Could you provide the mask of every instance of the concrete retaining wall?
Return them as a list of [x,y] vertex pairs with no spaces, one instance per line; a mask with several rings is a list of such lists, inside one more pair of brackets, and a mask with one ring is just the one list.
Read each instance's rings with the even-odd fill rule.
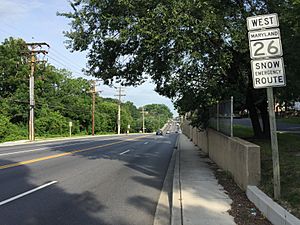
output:
[[221,168],[226,171],[229,171],[233,177],[236,183],[244,190],[246,190],[248,185],[258,185],[260,181],[261,177],[260,156],[260,148],[259,146],[236,137],[229,137],[212,129],[208,129],[204,131],[199,131],[198,129],[190,127],[186,122],[182,126],[182,130],[185,135],[192,139],[193,143],[199,147],[202,151],[206,152],[213,161]]

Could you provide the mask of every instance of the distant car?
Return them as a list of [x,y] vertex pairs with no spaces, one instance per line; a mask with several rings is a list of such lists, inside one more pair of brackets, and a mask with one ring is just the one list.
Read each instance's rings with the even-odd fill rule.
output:
[[167,129],[166,134],[170,134],[170,131],[168,130]]
[[163,134],[162,130],[157,130],[156,133],[156,135],[163,135]]

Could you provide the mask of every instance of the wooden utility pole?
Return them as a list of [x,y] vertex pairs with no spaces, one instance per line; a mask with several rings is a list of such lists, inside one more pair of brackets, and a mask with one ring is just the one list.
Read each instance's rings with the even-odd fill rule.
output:
[[145,133],[145,114],[144,107],[142,107],[142,133]]
[[36,63],[41,62],[43,62],[36,59],[36,55],[40,54],[44,54],[45,55],[49,53],[47,51],[42,49],[43,46],[47,46],[49,48],[50,46],[46,43],[26,43],[26,44],[30,49],[30,63],[31,71],[29,77],[29,99],[30,97],[29,106],[29,129],[28,127],[29,133],[29,140],[34,142],[35,138],[34,118],[34,109],[35,105],[34,94],[34,77],[35,67]]
[[123,90],[121,85],[118,89],[118,93],[114,96],[118,96],[118,115],[117,122],[118,128],[117,133],[120,134],[121,124],[121,97],[123,96],[127,96],[122,92],[124,92],[124,88]]
[[96,82],[94,81],[92,81],[92,86],[93,84],[92,89],[92,134],[94,137],[95,131],[95,102],[96,86]]
[[142,133],[145,133],[145,114],[149,113],[143,109],[145,108],[143,106],[142,109],[142,113],[141,111],[142,115]]
[[92,87],[90,91],[91,94],[92,92],[92,134],[94,137],[95,133],[95,109],[96,93],[97,93],[96,88],[96,80],[92,80],[91,83],[92,81]]

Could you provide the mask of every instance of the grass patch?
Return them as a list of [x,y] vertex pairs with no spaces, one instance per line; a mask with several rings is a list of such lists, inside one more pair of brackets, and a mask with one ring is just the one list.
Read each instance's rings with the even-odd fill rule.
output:
[[234,125],[233,126],[233,132],[234,136],[242,138],[249,138],[254,136],[254,135],[253,131],[251,127],[247,127],[242,125],[238,125],[236,124]]
[[282,118],[276,120],[279,122],[281,122],[291,124],[300,124],[300,117],[293,117],[289,118]]
[[[289,210],[296,216],[300,218],[300,134],[278,134],[279,156],[280,162],[281,184],[281,199],[279,202],[280,204]],[[235,132],[235,136],[237,136],[245,139],[260,146],[261,148],[261,167],[262,179],[260,187],[263,191],[271,197],[273,196],[273,181],[272,152],[270,144],[270,140],[256,139],[252,138],[254,137],[245,136],[251,134],[246,130],[251,128],[244,127],[240,128],[238,126],[239,131]]]

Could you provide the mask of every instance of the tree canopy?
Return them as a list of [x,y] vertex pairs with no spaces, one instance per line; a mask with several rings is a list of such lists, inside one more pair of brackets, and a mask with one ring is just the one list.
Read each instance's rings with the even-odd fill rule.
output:
[[146,112],[145,119],[145,126],[146,130],[151,131],[155,131],[163,127],[163,125],[167,123],[169,119],[173,117],[173,115],[168,107],[162,104],[150,104],[144,106],[144,111]]
[[[299,30],[299,0],[293,0],[282,1],[232,0],[219,1],[169,0],[160,1],[154,0],[97,0],[75,0],[70,2],[73,12],[58,14],[68,18],[71,23],[71,29],[65,33],[68,45],[73,51],[79,51],[88,50],[88,64],[87,73],[101,78],[108,84],[117,81],[127,85],[139,85],[148,75],[155,83],[157,92],[173,99],[177,107],[182,113],[192,111],[202,112],[201,115],[203,119],[208,106],[217,100],[229,98],[233,94],[240,109],[249,109],[254,131],[256,135],[268,134],[266,94],[264,90],[253,90],[246,23],[246,18],[253,15],[277,12],[281,23],[283,44],[287,76],[287,88],[278,89],[277,97],[285,101],[293,101],[299,98],[299,85],[300,79],[298,75],[300,69],[298,63],[300,55],[299,50],[300,37]],[[262,115],[264,124],[262,129],[258,120],[258,110]]]

